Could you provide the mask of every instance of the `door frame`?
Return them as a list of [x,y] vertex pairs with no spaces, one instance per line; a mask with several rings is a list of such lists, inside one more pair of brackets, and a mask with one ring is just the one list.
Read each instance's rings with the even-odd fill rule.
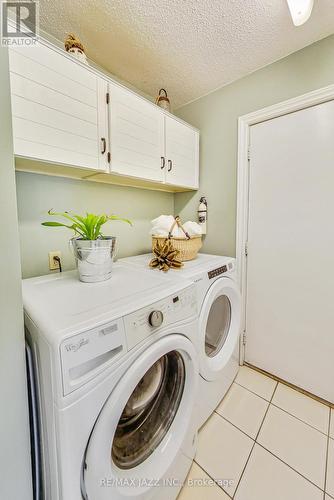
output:
[[330,85],[304,94],[261,109],[257,111],[238,117],[238,149],[237,172],[237,212],[236,235],[236,264],[237,276],[241,292],[241,326],[240,349],[240,364],[244,364],[246,337],[246,299],[247,271],[247,249],[248,229],[249,207],[249,173],[250,151],[250,127],[256,124],[291,113],[329,101],[334,99],[334,85]]

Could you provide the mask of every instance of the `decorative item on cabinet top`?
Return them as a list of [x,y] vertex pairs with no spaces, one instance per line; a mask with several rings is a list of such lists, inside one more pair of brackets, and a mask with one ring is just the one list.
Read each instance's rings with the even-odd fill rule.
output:
[[163,109],[164,109],[169,112],[171,112],[171,108],[170,101],[168,97],[167,92],[165,89],[161,88],[159,91],[159,93],[156,99],[156,104]]
[[64,42],[66,52],[67,52],[77,59],[81,62],[88,64],[87,58],[86,56],[84,47],[80,40],[75,34],[71,33],[69,33],[66,38]]

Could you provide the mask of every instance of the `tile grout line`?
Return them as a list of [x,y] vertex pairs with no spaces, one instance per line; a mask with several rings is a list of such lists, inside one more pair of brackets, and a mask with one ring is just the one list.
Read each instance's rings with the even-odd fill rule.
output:
[[255,438],[246,433],[245,431],[240,428],[235,424],[229,420],[224,416],[220,414],[215,410],[214,412],[215,414],[226,422],[233,426],[233,427],[247,437],[253,441],[255,441]]
[[[323,500],[325,500],[326,496],[328,460],[330,438],[331,412],[329,405],[319,401],[323,406],[328,407],[329,411],[328,426],[328,433],[322,432],[317,428],[281,407],[272,402],[279,384],[282,381],[272,378],[276,383],[276,385],[269,401],[255,392],[235,380],[234,383],[256,396],[267,402],[268,406],[265,413],[255,438],[254,438],[238,427],[232,422],[222,415],[215,408],[214,413],[247,437],[253,441],[253,443],[244,467],[243,468],[232,497],[203,467],[203,466],[198,463],[194,457],[194,461],[199,468],[205,472],[214,482],[230,499],[234,499],[244,475],[254,450],[255,444],[257,444],[263,449],[305,480],[323,493]],[[325,476],[323,489],[301,473],[295,469],[260,443],[258,442],[258,438],[270,407],[270,405],[280,410],[323,435],[327,436],[327,443],[325,467]],[[332,498],[329,494],[327,498]],[[295,388],[290,386],[292,389],[296,390]],[[308,394],[303,394],[309,397]]]
[[233,498],[234,500],[235,496],[237,493],[240,483],[242,479],[247,466],[249,462],[251,456],[253,452],[256,443],[254,440],[253,443],[252,447],[248,456],[245,464],[242,470],[233,495]]
[[243,385],[239,382],[235,381],[234,383],[250,392],[251,393],[257,396],[263,400],[267,402],[269,402],[271,401],[267,399],[260,395],[254,391]]
[[[216,409],[212,413],[215,414],[223,420],[230,424],[231,425],[237,430],[253,441],[254,441],[249,456],[251,455],[255,443],[254,439],[247,434],[242,430],[238,428],[238,427],[221,415],[216,411],[219,405],[218,405]],[[206,473],[225,494],[232,500],[233,500],[234,496],[233,494],[233,497],[229,495],[225,489],[216,482],[215,478],[213,478],[207,470],[203,468],[203,466],[199,464],[194,457],[193,461]],[[230,390],[232,386],[235,381],[231,384],[229,391]],[[242,387],[247,390],[249,390],[248,389],[242,386],[240,387]],[[223,401],[226,395],[225,395],[221,402]],[[236,487],[234,494],[235,494],[237,489]],[[237,488],[239,483],[240,479],[237,484]],[[266,399],[265,402],[269,403]],[[264,398],[260,398],[263,399],[264,401]],[[203,428],[205,425],[204,423]],[[248,391],[251,392],[253,391]]]
[[319,486],[312,481],[290,465],[278,456],[273,453],[272,451],[267,448],[262,444],[258,442],[255,443],[271,455],[277,459],[282,463],[292,470],[301,477],[309,483],[315,487],[319,490],[324,493],[324,490]]
[[258,437],[262,428],[264,422],[270,407],[272,404],[273,399],[276,392],[278,386],[278,382],[277,382],[270,400],[267,409],[263,418],[259,429],[255,438],[255,442],[257,442]]
[[270,407],[271,403],[269,403],[258,432],[256,437],[256,441],[247,434],[225,418],[221,415],[217,413],[217,415],[234,427],[234,428],[238,430],[243,434],[250,439],[254,441],[253,445],[246,463],[242,472],[235,491],[234,494],[235,496],[238,488],[244,473],[249,460],[254,448],[255,444],[259,445],[259,446],[281,462],[296,473],[301,477],[321,491],[325,493],[325,491],[320,487],[308,478],[295,469],[293,467],[276,455],[262,444],[257,441],[258,436],[262,427],[268,411]]
[[[304,420],[295,415],[273,402],[272,403],[272,399],[268,401],[268,400],[258,394],[246,387],[237,382],[234,382],[238,385],[252,394],[255,395],[268,403],[268,402],[277,408],[283,411],[289,415],[295,418],[301,422],[305,424],[324,435],[327,436],[327,432],[324,432],[320,430]],[[331,408],[327,405],[318,401],[318,402],[330,410],[329,411],[330,413]],[[277,381],[277,384],[275,388],[275,392],[278,385],[280,383],[282,383]],[[309,398],[312,399],[313,401],[313,398]],[[295,391],[298,392],[300,391]],[[308,397],[310,396],[305,396]]]
[[[265,416],[262,423],[255,440],[256,444],[257,444],[288,467],[299,475],[314,486],[325,493],[326,492],[320,488],[322,487],[320,487],[314,483],[308,478],[292,467],[278,456],[274,454],[271,450],[268,449],[258,441],[258,438],[266,416],[269,410],[270,406],[272,406],[277,407],[272,402],[273,399],[277,388],[279,383],[281,382],[277,381],[277,383],[271,399]],[[283,410],[281,411],[285,411],[278,407],[277,408]],[[284,412],[286,413],[290,415],[288,412]],[[297,418],[292,415],[291,414],[292,417]]]
[[258,373],[262,374],[262,375],[275,381],[275,382],[279,382],[280,380],[279,378],[269,372],[249,363],[246,361],[244,361],[243,365],[240,366],[244,366],[249,369]]
[[257,443],[257,438],[263,425],[265,419],[267,415],[270,405],[275,393],[278,386],[278,382],[276,382],[276,385],[273,391],[272,395],[265,413],[262,420],[258,431],[255,438],[253,445],[241,474],[235,490],[234,492],[233,499],[237,493],[240,484],[245,472],[251,456],[252,456],[253,451],[256,443]]
[[[320,431],[319,429],[310,424],[304,420],[303,420],[297,416],[291,413],[290,412],[274,403],[271,403],[272,406],[280,410],[304,424],[323,435],[327,437],[327,432]],[[326,406],[325,404],[324,406]]]
[[193,460],[200,469],[209,477],[213,480],[217,487],[221,490],[232,500],[232,497],[228,494],[224,488],[217,483],[215,478],[212,477],[207,470],[203,468],[203,466],[198,463],[195,458]]
[[305,390],[300,387],[285,380],[264,370],[246,362],[245,361],[243,366],[245,366],[250,369],[276,381],[310,398],[324,405],[334,409],[334,404],[310,392]]
[[[231,425],[237,430],[253,441],[254,441],[252,448],[249,455],[249,457],[251,453],[255,444],[254,438],[250,437],[250,436],[227,419],[221,415],[216,411],[219,405],[218,405],[216,409],[212,413],[215,414]],[[215,478],[212,477],[208,471],[204,469],[202,465],[201,465],[196,461],[196,457],[192,460],[206,473],[225,494],[232,500],[233,500],[233,497],[229,495],[225,489],[220,485],[216,482]],[[229,389],[230,390],[234,382],[235,383],[236,383],[234,378],[234,380]],[[238,383],[239,386],[244,388],[245,390],[249,390],[239,384]],[[260,399],[262,399],[268,403],[268,401],[263,398]],[[251,391],[248,391],[255,395],[257,395]],[[219,404],[223,401],[226,395],[225,395],[221,402]],[[202,427],[206,426],[204,424]],[[236,491],[236,489],[234,493],[235,495]],[[228,390],[226,394],[229,392]],[[239,480],[238,483],[239,485]]]
[[328,462],[329,449],[330,439],[331,420],[332,413],[330,410],[329,415],[328,427],[327,444],[326,455],[325,468],[325,472],[324,491],[324,500],[326,499],[326,494],[327,480]]

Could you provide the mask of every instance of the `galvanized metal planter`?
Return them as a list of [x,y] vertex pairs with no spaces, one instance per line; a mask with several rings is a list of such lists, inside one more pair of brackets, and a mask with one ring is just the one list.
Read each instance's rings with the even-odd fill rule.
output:
[[105,281],[111,278],[113,262],[115,254],[116,238],[114,237],[104,237],[103,239],[91,240],[86,240],[79,238],[70,239],[74,254],[77,260],[80,281],[85,282],[96,282]]

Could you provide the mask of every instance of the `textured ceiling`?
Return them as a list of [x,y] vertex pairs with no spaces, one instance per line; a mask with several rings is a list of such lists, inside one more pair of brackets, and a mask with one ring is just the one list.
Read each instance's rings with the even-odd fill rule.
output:
[[334,0],[316,0],[311,19],[301,27],[294,27],[290,18],[286,0],[85,0],[39,0],[41,28],[60,40],[69,32],[75,32],[85,45],[88,57],[107,70],[153,97],[161,86],[166,88],[175,108],[304,47],[334,32]]

